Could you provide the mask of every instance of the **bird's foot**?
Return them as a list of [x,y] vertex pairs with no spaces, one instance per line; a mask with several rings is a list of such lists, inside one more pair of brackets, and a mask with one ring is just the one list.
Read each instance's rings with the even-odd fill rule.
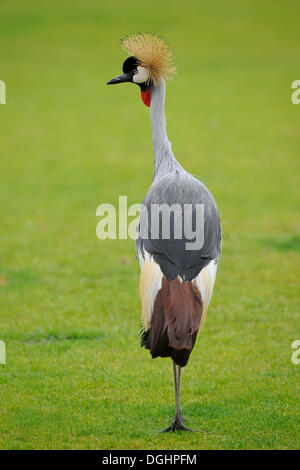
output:
[[175,415],[170,425],[166,428],[158,432],[161,433],[172,431],[174,432],[177,431],[190,431],[192,432],[193,430],[189,428],[184,425],[184,421],[185,421],[181,413]]

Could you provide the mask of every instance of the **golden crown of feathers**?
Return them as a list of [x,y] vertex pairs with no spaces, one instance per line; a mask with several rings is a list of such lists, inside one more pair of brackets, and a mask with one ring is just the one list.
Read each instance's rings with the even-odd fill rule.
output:
[[136,57],[147,69],[149,73],[149,78],[155,86],[158,84],[161,78],[167,79],[171,77],[172,74],[176,72],[173,55],[169,46],[164,38],[155,33],[134,33],[126,35],[121,41],[122,47],[132,56]]

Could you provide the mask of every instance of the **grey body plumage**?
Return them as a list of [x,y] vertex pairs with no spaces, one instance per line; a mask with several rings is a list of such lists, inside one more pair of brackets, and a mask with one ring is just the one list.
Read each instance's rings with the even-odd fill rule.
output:
[[[152,184],[143,201],[143,207],[147,210],[141,211],[138,229],[140,234],[137,238],[136,247],[139,259],[145,258],[145,252],[152,256],[157,263],[168,280],[172,280],[179,276],[185,281],[190,281],[195,278],[204,267],[212,260],[217,260],[221,249],[221,228],[217,205],[213,197],[205,185],[185,170],[175,159],[166,131],[164,110],[165,92],[165,84],[163,79],[160,84],[151,91],[151,106],[150,110],[153,138],[154,162],[154,175]],[[183,227],[188,234],[192,231],[195,220],[195,204],[204,204],[204,235],[203,246],[199,249],[186,249],[186,245],[189,241],[183,233],[179,240],[174,237],[174,215],[170,222],[170,239],[164,239],[161,235],[161,225],[159,231],[160,236],[156,239],[151,236],[151,219],[150,215],[151,207],[156,204],[166,204],[170,207],[175,204],[179,204],[184,214],[184,204],[192,204],[192,216],[183,222],[191,227]],[[147,222],[147,231],[143,233],[143,227]]]

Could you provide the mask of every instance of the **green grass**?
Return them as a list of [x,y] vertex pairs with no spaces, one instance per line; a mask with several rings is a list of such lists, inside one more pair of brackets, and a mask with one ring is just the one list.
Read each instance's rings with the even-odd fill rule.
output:
[[[300,336],[299,311],[300,242],[299,198],[300,105],[291,105],[291,82],[300,78],[299,4],[292,1],[249,1],[132,2],[66,1],[1,1],[0,77],[7,85],[7,105],[0,105],[0,212],[1,216],[0,263],[0,338],[7,343],[7,365],[0,365],[0,449],[239,449],[300,448],[299,381],[300,366],[291,364],[291,343]],[[138,294],[139,271],[133,240],[99,241],[96,237],[96,207],[103,202],[116,204],[120,195],[128,195],[129,204],[141,201],[152,180],[153,163],[149,114],[134,86],[105,87],[106,81],[119,73],[124,55],[117,40],[129,31],[154,30],[166,35],[175,52],[179,74],[168,87],[166,108],[168,131],[177,160],[206,183],[218,201],[224,229],[223,256],[207,321],[183,376],[182,403],[188,426],[209,432],[160,435],[153,433],[169,424],[174,408],[171,361],[151,358],[148,352],[139,348],[138,337],[140,306]]]

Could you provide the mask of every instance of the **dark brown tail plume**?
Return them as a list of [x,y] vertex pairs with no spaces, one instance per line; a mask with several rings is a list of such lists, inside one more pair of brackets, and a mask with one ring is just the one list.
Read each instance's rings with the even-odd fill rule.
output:
[[202,312],[202,302],[199,290],[190,282],[182,282],[177,278],[170,282],[163,276],[162,283],[162,288],[158,293],[155,302],[151,322],[151,330],[150,351],[153,358],[160,356],[163,357],[172,357],[176,364],[182,367],[188,362],[189,356],[194,346],[200,324]]

